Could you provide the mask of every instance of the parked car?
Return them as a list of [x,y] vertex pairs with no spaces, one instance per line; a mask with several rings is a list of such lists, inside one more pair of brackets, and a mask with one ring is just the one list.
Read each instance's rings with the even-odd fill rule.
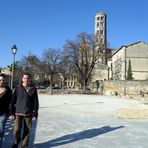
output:
[[61,86],[57,85],[59,84],[54,84],[52,87],[52,89],[61,89]]
[[44,85],[40,85],[35,87],[38,89],[46,89],[48,87]]

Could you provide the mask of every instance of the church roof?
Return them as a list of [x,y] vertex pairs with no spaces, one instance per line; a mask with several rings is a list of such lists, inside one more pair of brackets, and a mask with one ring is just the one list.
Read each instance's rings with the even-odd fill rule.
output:
[[126,48],[130,46],[132,46],[136,44],[143,43],[148,45],[148,44],[142,41],[138,41],[138,42],[131,43],[129,44],[123,45],[112,54],[113,55],[114,55],[124,47]]

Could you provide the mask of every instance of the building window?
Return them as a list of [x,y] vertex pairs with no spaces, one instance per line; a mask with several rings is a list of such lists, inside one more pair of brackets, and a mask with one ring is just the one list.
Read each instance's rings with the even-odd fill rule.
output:
[[101,23],[100,21],[100,25],[103,27],[104,26],[102,21]]
[[74,82],[74,86],[76,86],[76,82]]
[[97,22],[97,27],[99,27],[99,22]]
[[103,39],[101,37],[100,41],[101,45],[103,43]]
[[113,66],[111,62],[111,72],[113,70]]
[[103,30],[100,30],[100,34],[103,35]]
[[100,17],[97,17],[97,20],[100,20]]
[[97,30],[96,35],[99,35],[99,30]]
[[104,18],[105,17],[101,16],[101,20],[104,20]]

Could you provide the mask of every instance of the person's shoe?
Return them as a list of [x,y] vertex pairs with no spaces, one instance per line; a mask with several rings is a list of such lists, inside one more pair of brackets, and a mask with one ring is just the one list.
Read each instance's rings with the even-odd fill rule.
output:
[[18,146],[18,144],[14,144],[13,143],[12,148],[17,148]]

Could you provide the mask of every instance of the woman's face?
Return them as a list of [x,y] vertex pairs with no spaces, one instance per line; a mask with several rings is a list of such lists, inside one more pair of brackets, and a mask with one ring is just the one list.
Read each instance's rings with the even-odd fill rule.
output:
[[4,77],[0,76],[0,87],[4,86]]

